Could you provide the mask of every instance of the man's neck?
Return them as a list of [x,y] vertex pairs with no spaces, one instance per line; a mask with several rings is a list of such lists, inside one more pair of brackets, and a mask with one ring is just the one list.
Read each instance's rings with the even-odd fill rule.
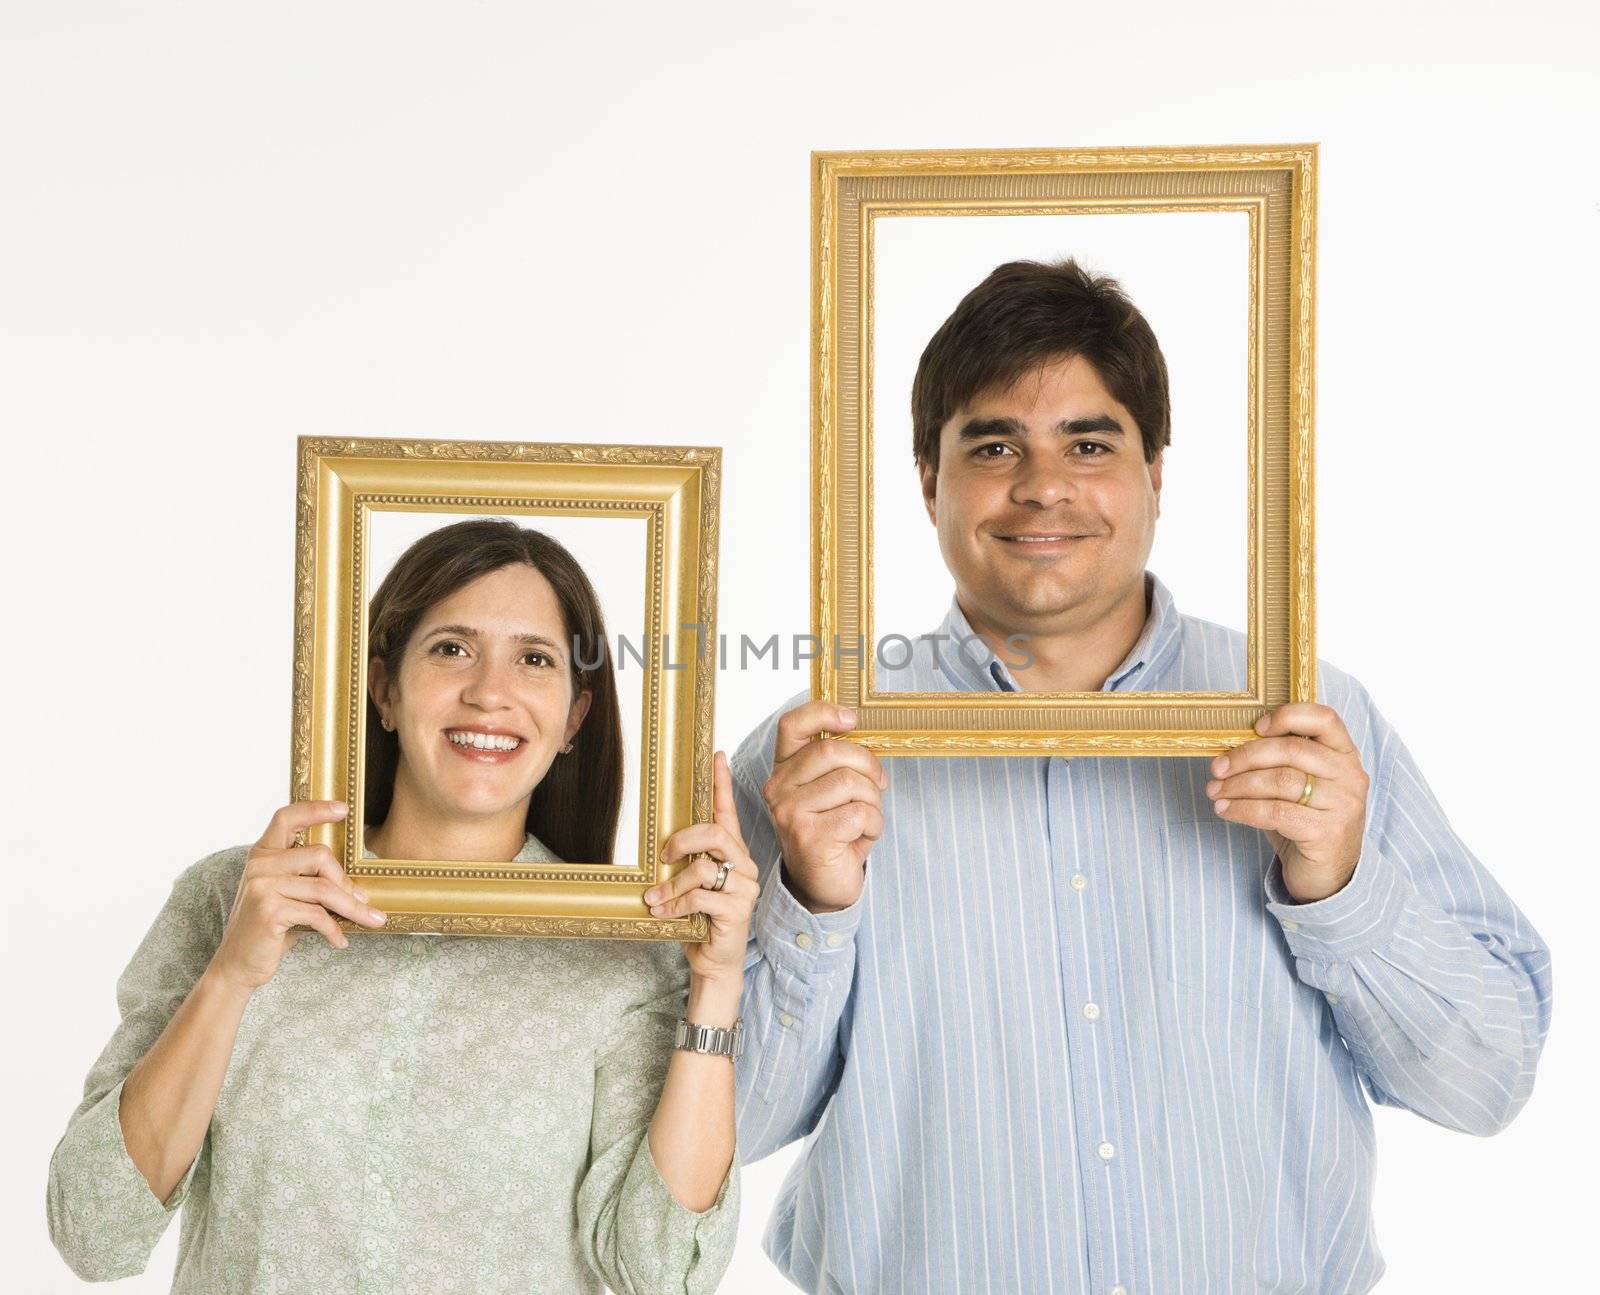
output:
[[366,830],[364,845],[380,858],[492,862],[512,860],[525,844],[527,804],[524,800],[516,811],[493,819],[455,819],[423,811],[418,799],[405,788],[403,777],[398,775],[391,810],[382,825]]
[[[1021,690],[1039,692],[1097,692],[1129,654],[1143,632],[1149,616],[1152,601],[1146,578],[1142,574],[1139,582],[1105,612],[1083,628],[1048,631],[987,623],[961,606],[969,622],[1002,661]],[[1020,658],[1027,658],[1027,665],[1011,665]],[[1007,645],[1008,635],[1018,646]]]

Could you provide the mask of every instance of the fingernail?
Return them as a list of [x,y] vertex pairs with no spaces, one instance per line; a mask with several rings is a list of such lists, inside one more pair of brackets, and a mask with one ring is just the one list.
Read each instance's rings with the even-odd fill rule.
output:
[[348,806],[345,802],[337,801],[332,804],[331,808],[333,813],[339,816],[343,816],[348,813]]
[[1255,731],[1260,732],[1265,732],[1269,722],[1269,717],[1264,715],[1254,725]]
[[853,725],[856,718],[855,714],[851,709],[844,707],[838,707],[837,712],[838,722],[844,725]]
[[352,891],[353,895],[360,901],[365,903],[369,898],[366,892],[357,885]]
[[1214,802],[1214,808],[1217,814],[1222,814],[1229,806],[1231,802],[1225,798]]
[[380,911],[375,909],[369,909],[370,917],[377,923],[381,925],[386,923],[387,919],[386,915]]
[[1219,777],[1226,775],[1230,766],[1229,759],[1225,756],[1219,758],[1215,763],[1213,767],[1214,773]]
[[659,917],[663,915],[664,907],[659,905],[655,905],[650,908],[651,915]]
[[1214,796],[1220,788],[1220,782],[1215,780],[1207,783],[1206,787],[1206,791],[1208,795]]
[[655,904],[659,897],[659,890],[652,889],[644,893],[644,901],[648,904]]

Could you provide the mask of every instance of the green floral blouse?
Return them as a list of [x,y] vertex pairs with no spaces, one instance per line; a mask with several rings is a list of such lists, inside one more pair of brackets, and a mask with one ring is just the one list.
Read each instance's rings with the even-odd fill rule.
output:
[[[291,946],[275,977],[249,1001],[206,1140],[187,1175],[164,1204],[156,1198],[126,1152],[118,1115],[123,1078],[153,1043],[205,967],[220,940],[248,851],[240,846],[201,860],[183,874],[117,986],[121,1023],[88,1076],[83,1098],[51,1160],[47,1204],[51,1237],[73,1271],[93,1281],[139,1274],[175,1210],[183,1211],[174,1292],[514,1293],[555,1292],[712,1292],[732,1255],[738,1205],[737,1169],[731,1170],[713,1207],[697,1214],[674,1199],[654,1165],[646,1135],[664,1078],[688,980],[680,948],[672,943],[414,936],[354,935],[344,951],[309,933]],[[531,834],[518,860],[554,860]]]

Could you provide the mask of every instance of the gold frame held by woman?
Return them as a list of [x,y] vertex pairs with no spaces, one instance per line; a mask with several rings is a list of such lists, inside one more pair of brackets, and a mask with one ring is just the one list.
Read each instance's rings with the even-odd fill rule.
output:
[[[1267,710],[1287,702],[1315,700],[1312,434],[1316,146],[817,153],[813,156],[812,564],[814,633],[813,696],[851,706],[859,717],[848,736],[882,755],[1208,755],[1253,739],[1252,725]],[[1248,574],[1248,686],[1244,693],[1117,692],[875,693],[873,689],[873,254],[876,219],[887,216],[971,218],[1002,214],[1245,212],[1249,225],[1249,310],[1238,326],[1248,330]]]
[[[702,644],[714,641],[721,450],[707,447],[511,443],[301,437],[299,441],[291,794],[294,800],[343,800],[352,808],[346,822],[315,828],[308,836],[328,846],[388,919],[383,932],[588,938],[705,940],[709,928],[704,914],[664,920],[651,917],[641,895],[676,872],[655,862],[670,833],[711,817],[714,660],[703,656]],[[648,866],[632,868],[578,860],[551,864],[363,858],[361,841],[367,685],[365,565],[370,517],[382,510],[471,515],[571,516],[644,519],[647,531],[644,624],[652,650],[644,653],[642,752],[628,752],[639,768],[639,856]]]

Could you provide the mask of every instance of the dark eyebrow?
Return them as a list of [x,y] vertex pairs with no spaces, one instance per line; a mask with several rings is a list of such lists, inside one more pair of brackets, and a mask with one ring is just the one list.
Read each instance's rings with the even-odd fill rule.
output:
[[1091,417],[1063,421],[1056,426],[1057,433],[1063,435],[1072,435],[1093,433],[1121,437],[1125,435],[1122,425],[1114,418],[1108,414],[1102,414]]
[[1019,420],[1010,418],[979,418],[971,420],[962,426],[958,433],[958,441],[965,442],[994,436],[1013,435],[1026,435],[1026,428]]
[[[479,631],[469,626],[454,624],[435,627],[426,637],[432,637],[443,634],[449,634],[474,639],[482,637]],[[542,636],[533,634],[511,636],[515,641],[531,645],[536,645],[560,650],[561,644]]]
[[[975,418],[962,426],[958,433],[958,441],[965,442],[996,436],[1027,436],[1027,429],[1019,419],[1001,418]],[[1062,421],[1056,425],[1055,431],[1060,435],[1103,434],[1121,438],[1126,434],[1120,422],[1107,413],[1093,416]]]

